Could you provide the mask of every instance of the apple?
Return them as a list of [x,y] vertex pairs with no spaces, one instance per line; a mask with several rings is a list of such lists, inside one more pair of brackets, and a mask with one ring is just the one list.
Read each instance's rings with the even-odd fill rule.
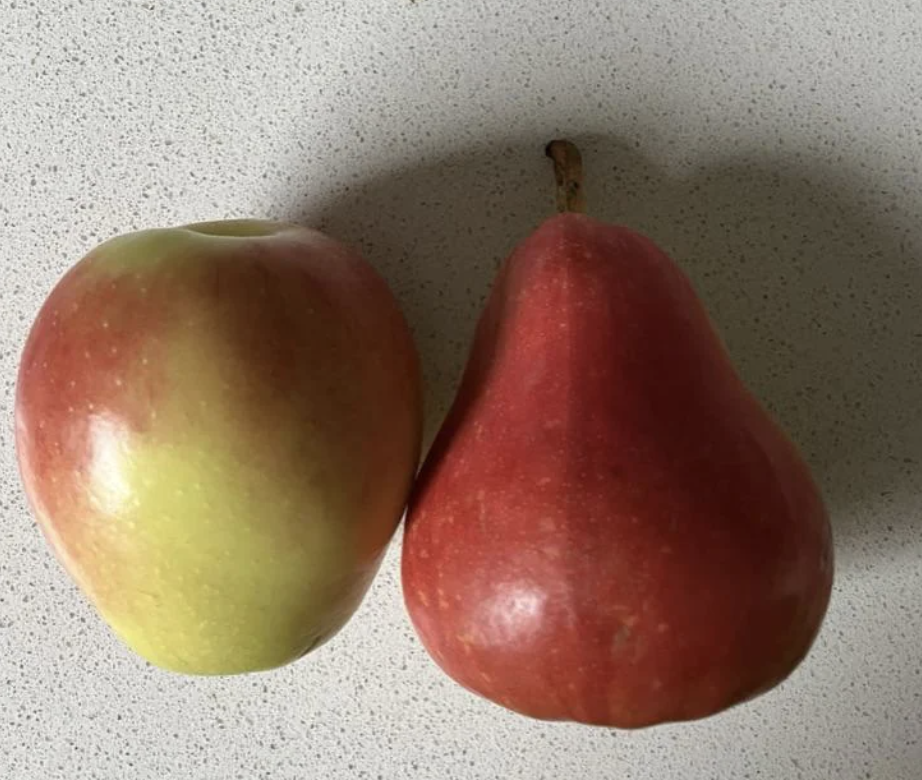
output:
[[117,636],[156,666],[192,674],[231,674],[271,668],[290,662],[331,637],[356,610],[399,523],[418,462],[421,440],[421,394],[418,360],[409,329],[386,283],[357,253],[328,236],[293,224],[237,219],[137,232],[106,241],[73,267],[51,292],[32,327],[22,356],[16,395],[16,443],[23,484],[40,526],[57,555]]

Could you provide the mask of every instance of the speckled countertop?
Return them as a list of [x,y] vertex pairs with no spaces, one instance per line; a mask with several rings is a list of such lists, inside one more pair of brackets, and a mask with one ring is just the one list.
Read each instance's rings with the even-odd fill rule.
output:
[[[4,418],[0,467],[0,775],[3,780],[302,780],[306,778],[574,778],[902,780],[922,777],[922,228],[922,12],[914,2],[657,0],[650,2],[411,0],[233,0],[190,2],[0,0],[0,404]],[[154,670],[121,648],[50,555],[26,508],[15,468],[11,418],[15,371],[25,333],[44,296],[65,268],[101,239],[134,228],[244,215],[301,219],[358,244],[390,280],[412,321],[425,361],[432,425],[447,406],[486,287],[499,261],[553,206],[544,141],[564,132],[582,143],[591,209],[651,234],[690,272],[723,332],[744,377],[801,444],[823,487],[837,531],[838,579],[828,620],[811,656],[787,684],[754,702],[702,723],[630,733],[531,722],[472,697],[437,671],[413,636],[400,599],[396,546],[359,613],[336,639],[303,661],[275,672],[224,680],[185,679]]]

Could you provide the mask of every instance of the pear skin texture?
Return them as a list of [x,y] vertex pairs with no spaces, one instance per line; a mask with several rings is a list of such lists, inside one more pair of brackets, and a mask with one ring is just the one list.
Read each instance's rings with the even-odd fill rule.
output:
[[818,489],[796,449],[739,379],[703,307],[683,272],[646,237],[578,214],[553,216],[519,246],[501,269],[476,334],[461,387],[411,496],[402,555],[402,580],[406,604],[417,633],[436,662],[461,685],[511,710],[536,718],[629,728],[706,717],[768,690],[790,674],[814,642],[830,598],[834,562],[830,526]]
[[16,396],[16,442],[23,483],[41,529],[64,565],[119,638],[157,667],[190,674],[233,674],[267,669],[291,662],[336,634],[357,608],[399,522],[418,462],[421,436],[421,393],[417,355],[406,323],[384,281],[353,251],[323,234],[289,224],[242,220],[139,232],[105,241],[71,269],[51,293],[33,325],[22,356]]

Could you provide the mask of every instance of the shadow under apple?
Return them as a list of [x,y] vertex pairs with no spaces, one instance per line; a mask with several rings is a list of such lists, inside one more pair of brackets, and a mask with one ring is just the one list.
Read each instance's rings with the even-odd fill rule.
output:
[[[834,167],[797,152],[778,160],[757,153],[719,161],[674,178],[617,138],[573,135],[583,153],[590,215],[625,224],[652,237],[689,273],[721,332],[743,378],[797,442],[818,479],[832,514],[840,558],[894,553],[913,529],[915,517],[899,514],[901,496],[919,486],[922,451],[922,368],[917,356],[922,345],[922,309],[914,300],[922,289],[919,250],[874,199],[876,185],[867,176],[840,163]],[[313,199],[291,206],[283,216],[319,228],[358,246],[390,283],[411,322],[421,353],[427,387],[427,448],[453,397],[478,317],[495,272],[505,256],[553,210],[553,175],[542,148],[549,138],[499,140],[394,170],[330,194],[323,203]],[[876,519],[885,510],[889,526]]]

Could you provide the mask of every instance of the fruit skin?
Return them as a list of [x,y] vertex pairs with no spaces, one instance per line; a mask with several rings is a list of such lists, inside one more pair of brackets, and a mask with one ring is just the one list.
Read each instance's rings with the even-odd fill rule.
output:
[[460,390],[411,496],[402,557],[404,600],[421,640],[438,664],[458,683],[508,708],[532,717],[631,728],[707,716],[773,687],[789,674],[812,645],[829,601],[833,570],[830,526],[818,491],[795,448],[742,385],[686,276],[647,238],[578,213],[550,218],[514,252],[500,273],[476,334]]
[[16,394],[16,442],[23,483],[41,528],[65,566],[119,637],[153,664],[183,673],[228,674],[271,668],[293,660],[330,637],[349,619],[368,587],[400,518],[418,462],[421,433],[421,396],[418,361],[409,330],[385,282],[353,251],[321,233],[288,224],[245,219],[139,232],[108,240],[72,268],[54,289],[36,319],[23,352]]

